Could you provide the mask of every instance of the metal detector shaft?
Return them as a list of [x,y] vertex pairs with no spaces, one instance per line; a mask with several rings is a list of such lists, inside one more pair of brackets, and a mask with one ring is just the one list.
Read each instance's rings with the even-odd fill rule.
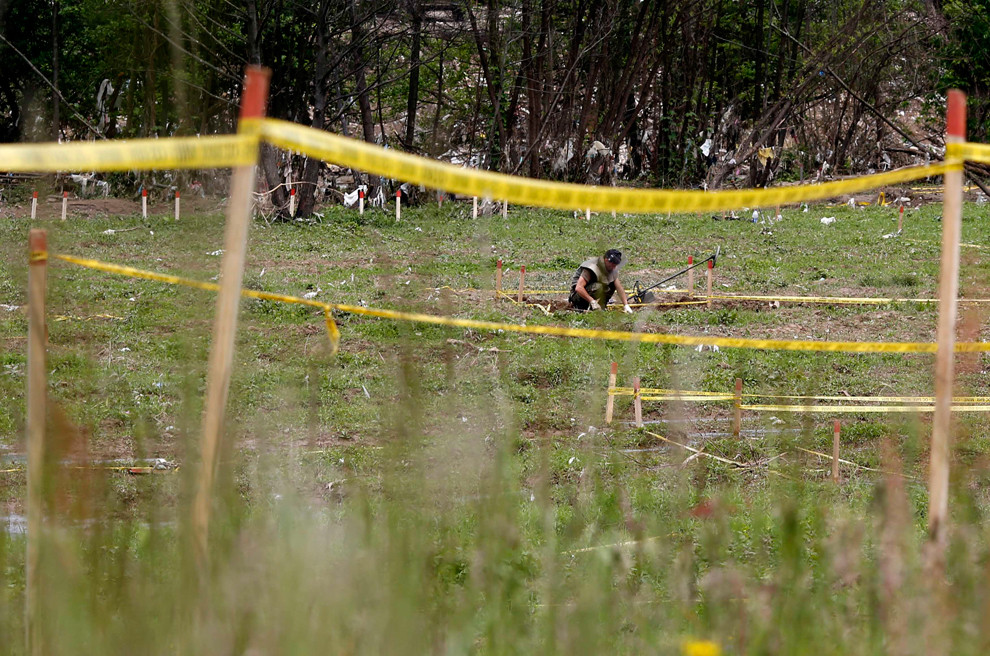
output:
[[720,245],[714,254],[703,260],[679,271],[660,281],[649,287],[642,289],[638,289],[638,280],[636,292],[641,295],[653,289],[657,288],[667,282],[686,273],[691,270],[705,264],[709,261],[715,263],[720,252]]

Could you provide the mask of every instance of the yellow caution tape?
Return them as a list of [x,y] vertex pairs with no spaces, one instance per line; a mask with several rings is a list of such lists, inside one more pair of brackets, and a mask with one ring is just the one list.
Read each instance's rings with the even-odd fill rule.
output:
[[695,402],[706,402],[730,400],[734,400],[734,396],[730,394],[725,394],[709,396],[694,396],[690,395],[678,396],[668,396],[664,395],[660,396],[646,395],[641,394],[640,398],[644,401],[672,401]]
[[[219,291],[219,285],[213,283],[201,282],[170,275],[156,273],[119,265],[106,263],[94,260],[65,255],[55,255],[55,257],[64,261],[88,268],[126,276],[185,286],[208,291]],[[324,313],[328,337],[330,341],[332,354],[336,354],[339,346],[339,331],[332,317],[333,305],[313,300],[278,294],[242,289],[241,296],[284,303],[305,305],[322,309]]]
[[101,171],[207,168],[223,168],[254,164],[257,158],[259,141],[257,136],[227,135],[200,137],[180,137],[157,139],[139,139],[123,141],[80,142],[32,144],[0,144],[0,164],[5,172],[47,172],[88,170]]
[[[712,300],[740,300],[773,301],[816,304],[863,304],[868,305],[872,304],[905,303],[938,303],[938,299],[932,298],[891,298],[869,297],[817,297],[783,296],[745,295],[711,295]],[[990,303],[990,299],[969,299],[959,298],[957,303]]]
[[57,322],[72,321],[90,321],[96,319],[125,320],[123,319],[125,318],[114,315],[102,313],[86,317],[71,315],[56,315],[52,318]]
[[[883,413],[934,412],[935,405],[926,406],[918,405],[894,406],[846,405],[772,405],[754,404],[752,405],[741,405],[741,409],[757,411],[828,413]],[[954,412],[990,412],[990,405],[955,405],[950,408]]]
[[[975,162],[986,163],[990,163],[990,145],[980,143],[966,142],[964,143],[947,145],[946,158],[953,158]],[[975,189],[977,187],[968,187],[967,190]]]
[[[835,395],[784,395],[768,393],[742,393],[739,398],[765,398],[795,400],[813,400],[886,403],[903,403],[930,404],[936,402],[933,396],[857,396]],[[669,389],[665,388],[640,388],[639,393],[643,395],[650,394],[673,400],[691,397],[703,400],[733,400],[737,397],[732,393]],[[958,404],[971,404],[990,403],[990,397],[984,396],[953,396],[952,402]],[[608,393],[615,396],[634,395],[636,388],[626,387],[609,387]]]
[[[447,317],[418,313],[327,303],[290,296],[242,289],[243,296],[273,301],[306,305],[323,309],[332,349],[335,354],[339,343],[339,334],[330,310],[387,319],[499,332],[497,331],[616,341],[691,346],[708,345],[723,348],[746,348],[776,350],[826,352],[931,353],[937,352],[937,344],[904,342],[837,342],[801,340],[779,340],[701,336],[689,336],[556,326],[531,326]],[[64,255],[56,255],[63,261],[106,272],[213,291],[219,291],[219,285],[190,280],[93,260]],[[990,342],[956,342],[954,352],[990,352]]]
[[432,188],[473,196],[509,201],[521,205],[565,209],[583,209],[640,213],[654,213],[672,211],[714,211],[792,203],[828,198],[942,174],[950,170],[961,170],[963,165],[957,158],[958,144],[947,146],[947,162],[815,185],[734,191],[701,192],[678,190],[641,190],[590,186],[546,181],[468,169],[411,155],[284,121],[266,119],[261,126],[263,138],[271,144],[340,165]]

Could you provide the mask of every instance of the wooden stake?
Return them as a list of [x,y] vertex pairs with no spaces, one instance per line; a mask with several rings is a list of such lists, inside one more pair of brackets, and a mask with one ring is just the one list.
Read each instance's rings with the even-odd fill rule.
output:
[[507,220],[507,213],[508,201],[503,201],[502,206],[502,216],[503,220]]
[[586,221],[590,221],[591,216],[591,212],[590,208],[586,208]]
[[399,222],[401,219],[401,190],[396,190],[395,212],[396,222]]
[[[225,234],[221,276],[206,383],[206,396],[202,429],[201,461],[192,511],[192,529],[198,564],[203,571],[208,563],[208,532],[212,496],[232,367],[241,288],[246,251],[247,234],[252,210],[256,167],[255,163],[233,168]],[[260,128],[260,119],[264,117],[269,85],[270,70],[250,65],[246,71],[238,129],[239,135],[258,139]]]
[[736,378],[735,385],[734,410],[733,429],[733,435],[738,438],[741,433],[742,401],[742,392],[743,382],[741,378]]
[[707,265],[706,281],[707,297],[707,306],[710,307],[712,303],[712,290],[713,268],[714,264],[712,260],[708,260]]
[[478,219],[478,197],[474,196],[472,199],[472,219]]
[[904,208],[902,204],[899,209],[898,227],[897,232],[900,233],[902,232],[903,224]]
[[175,221],[179,221],[180,217],[180,191],[176,189],[175,194],[175,200],[174,217]]
[[365,199],[365,194],[364,190],[359,190],[359,215],[363,215],[364,211]]
[[832,467],[832,482],[838,485],[840,483],[839,466],[839,455],[840,433],[840,424],[839,420],[834,420],[833,432]]
[[44,453],[47,387],[46,374],[46,353],[47,331],[45,320],[45,305],[47,266],[47,236],[44,230],[32,229],[29,233],[27,378],[27,404],[26,431],[28,455],[27,472],[27,534],[26,557],[26,629],[27,653],[34,655],[46,653],[42,643],[39,625],[41,604],[39,585],[40,561],[40,540],[43,521]]
[[640,395],[640,378],[636,376],[633,380],[634,392],[634,400],[635,424],[637,428],[643,428],[642,413],[642,403]]
[[146,188],[142,188],[142,217],[146,219],[147,217],[147,196],[148,196]]
[[523,301],[524,282],[525,276],[525,267],[524,265],[520,267],[519,286],[517,298],[517,302],[522,303]]
[[442,191],[437,191],[438,208],[442,208],[444,197],[444,195]]
[[694,285],[694,269],[692,268],[693,264],[693,255],[688,255],[688,268],[689,266],[688,275],[688,295],[693,295]]
[[294,218],[295,214],[295,202],[296,190],[294,187],[290,187],[289,211],[290,217]]
[[495,277],[495,299],[498,300],[501,294],[502,289],[503,264],[501,259],[497,260],[497,265]]
[[37,202],[38,196],[38,192],[34,191],[32,196],[31,215],[32,220],[36,219]]
[[612,391],[616,385],[617,379],[617,362],[612,362],[608,382],[609,391],[607,395],[606,406],[605,423],[609,425],[612,421],[614,408],[614,395]]
[[67,217],[67,202],[68,192],[63,190],[62,206],[61,211],[61,220],[65,221]]
[[[957,309],[963,173],[961,168],[944,173],[942,241],[939,288],[939,311],[937,331],[937,348],[935,366],[935,403],[929,473],[929,539],[933,548],[932,556],[940,571],[943,563],[947,537],[951,411],[954,376],[954,352]],[[946,144],[965,142],[966,128],[966,95],[961,91],[952,88],[948,95],[947,127]]]

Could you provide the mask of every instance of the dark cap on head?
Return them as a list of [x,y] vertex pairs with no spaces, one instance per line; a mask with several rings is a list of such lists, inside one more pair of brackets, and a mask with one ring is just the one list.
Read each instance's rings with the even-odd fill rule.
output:
[[613,264],[618,265],[622,260],[622,255],[620,251],[615,249],[609,249],[605,254],[605,260]]

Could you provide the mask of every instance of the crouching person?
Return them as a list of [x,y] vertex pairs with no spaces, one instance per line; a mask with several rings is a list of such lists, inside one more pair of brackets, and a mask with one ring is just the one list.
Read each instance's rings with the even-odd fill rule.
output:
[[572,280],[569,302],[574,309],[583,310],[596,310],[604,308],[617,291],[625,313],[632,313],[625,291],[618,278],[619,270],[624,262],[621,252],[611,248],[601,257],[587,259],[579,267]]

